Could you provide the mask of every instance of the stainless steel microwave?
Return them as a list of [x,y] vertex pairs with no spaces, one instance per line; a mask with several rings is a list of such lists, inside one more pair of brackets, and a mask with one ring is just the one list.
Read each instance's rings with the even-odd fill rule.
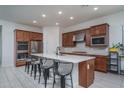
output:
[[94,46],[103,46],[107,45],[107,40],[106,36],[95,36],[91,37],[91,45]]

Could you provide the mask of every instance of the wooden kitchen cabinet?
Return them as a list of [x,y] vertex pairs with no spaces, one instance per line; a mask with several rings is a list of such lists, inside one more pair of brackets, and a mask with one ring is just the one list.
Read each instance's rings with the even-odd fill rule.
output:
[[71,33],[63,33],[62,38],[62,43],[63,47],[75,47],[75,44],[73,40],[74,33],[70,32]]
[[24,31],[23,34],[23,41],[30,41],[30,32],[28,32]]
[[24,32],[21,30],[16,30],[16,41],[23,41],[24,40],[23,35]]
[[91,40],[90,29],[88,29],[86,30],[85,41],[85,45],[87,46],[91,46]]
[[107,72],[108,57],[106,56],[96,56],[95,63],[95,70],[105,72]]
[[38,46],[39,48],[38,49],[39,53],[41,53],[43,49],[40,48],[44,48],[42,46],[43,34],[41,33],[27,31],[21,30],[16,29],[15,32],[15,50],[16,48],[15,52],[15,56],[14,54],[15,58],[15,62],[16,60],[15,65],[16,67],[25,65],[24,57],[26,57],[23,55],[30,55],[31,51],[31,41],[34,41],[32,40],[37,41],[39,42]]
[[90,60],[84,62],[80,62],[79,65],[79,85],[87,88],[88,87],[93,83],[94,79],[94,59]]
[[43,34],[42,33],[32,32],[25,31],[21,30],[16,30],[16,41],[26,41],[37,40],[41,41],[39,40],[43,40]]
[[34,41],[33,40],[35,41],[36,40],[42,40],[43,38],[43,34],[41,33],[31,32],[30,35],[30,40]]
[[29,32],[21,30],[16,30],[16,41],[29,41],[30,40],[29,36]]
[[99,24],[101,25],[92,26],[90,29],[90,35],[93,36],[97,36],[106,35],[108,31],[109,25],[107,24]]
[[68,34],[64,33],[62,35],[62,46],[64,47],[68,46],[67,45]]

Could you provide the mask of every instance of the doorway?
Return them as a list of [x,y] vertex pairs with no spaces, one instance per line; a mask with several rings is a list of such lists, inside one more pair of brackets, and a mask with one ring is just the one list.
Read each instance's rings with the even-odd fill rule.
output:
[[0,67],[2,63],[2,26],[0,26]]

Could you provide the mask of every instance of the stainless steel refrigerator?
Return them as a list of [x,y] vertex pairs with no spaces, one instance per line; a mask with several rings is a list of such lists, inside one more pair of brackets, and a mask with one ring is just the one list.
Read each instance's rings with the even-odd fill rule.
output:
[[43,42],[41,41],[31,41],[31,53],[43,53]]

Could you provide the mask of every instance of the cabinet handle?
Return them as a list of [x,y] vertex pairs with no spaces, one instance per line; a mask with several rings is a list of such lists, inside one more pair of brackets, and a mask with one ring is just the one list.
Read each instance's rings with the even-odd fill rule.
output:
[[87,69],[90,69],[90,67],[88,63],[87,65]]

